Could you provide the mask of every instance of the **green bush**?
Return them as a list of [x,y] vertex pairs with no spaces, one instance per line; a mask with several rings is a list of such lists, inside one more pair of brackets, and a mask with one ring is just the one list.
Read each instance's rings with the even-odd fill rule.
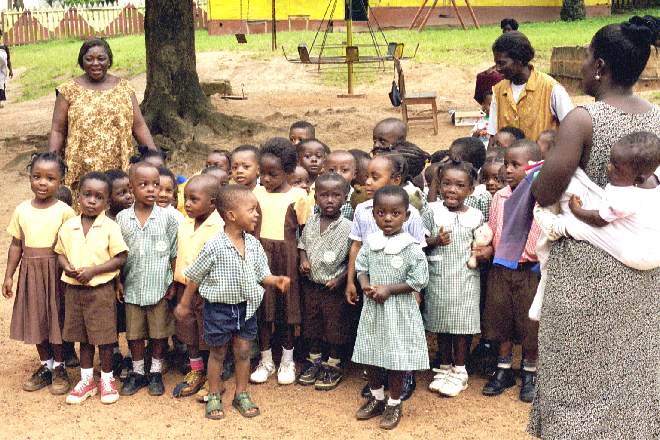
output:
[[113,5],[117,4],[117,0],[63,0],[64,5],[67,6],[90,5],[97,6],[109,5]]
[[560,16],[561,20],[565,21],[569,21],[584,20],[586,17],[586,11],[585,7],[584,0],[564,0],[562,8],[560,12]]

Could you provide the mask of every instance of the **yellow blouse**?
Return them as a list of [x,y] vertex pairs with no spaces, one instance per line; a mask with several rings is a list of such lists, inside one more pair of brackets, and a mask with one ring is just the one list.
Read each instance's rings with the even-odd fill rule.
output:
[[63,223],[76,215],[73,209],[66,204],[60,201],[48,208],[36,208],[32,206],[32,200],[27,200],[18,205],[13,213],[6,231],[13,237],[24,242],[22,246],[32,248],[52,248],[56,243],[58,232]]
[[[65,255],[70,264],[76,269],[104,264],[122,252],[127,252],[128,248],[123,238],[119,225],[102,213],[96,219],[86,235],[84,234],[80,215],[72,218],[65,222],[60,229],[55,249],[56,253]],[[100,274],[92,278],[87,285],[96,286],[110,282],[120,273],[117,271]],[[61,280],[68,284],[80,285],[81,283],[63,273]]]
[[308,213],[305,209],[307,205],[307,194],[305,190],[300,188],[292,188],[286,193],[268,193],[263,186],[257,186],[253,191],[259,203],[262,215],[261,220],[260,238],[280,241],[284,240],[285,221],[288,208],[293,204],[297,219],[299,224],[304,224]]
[[224,221],[216,210],[195,230],[195,220],[187,217],[180,225],[178,229],[177,244],[177,258],[174,276],[174,280],[183,284],[188,284],[188,278],[184,276],[183,272],[196,260],[198,255],[205,243],[223,229],[224,225]]

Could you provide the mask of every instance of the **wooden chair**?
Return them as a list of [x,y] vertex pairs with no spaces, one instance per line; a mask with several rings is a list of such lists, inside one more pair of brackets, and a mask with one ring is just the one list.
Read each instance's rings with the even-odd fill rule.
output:
[[[417,93],[409,93],[406,91],[405,78],[400,60],[395,58],[394,63],[398,78],[398,85],[402,103],[401,106],[403,122],[407,123],[412,120],[433,120],[434,135],[438,135],[437,102],[436,104],[437,93],[434,91],[423,92]],[[408,116],[408,105],[431,105],[432,116],[423,115],[413,116]]]

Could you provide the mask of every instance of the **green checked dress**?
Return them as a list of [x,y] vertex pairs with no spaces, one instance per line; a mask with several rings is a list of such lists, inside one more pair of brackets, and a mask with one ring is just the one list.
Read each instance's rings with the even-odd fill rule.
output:
[[467,211],[462,213],[450,212],[441,201],[428,204],[433,214],[434,223],[432,233],[436,237],[441,226],[447,231],[451,231],[451,243],[446,246],[437,246],[428,254],[429,282],[425,291],[423,315],[426,330],[433,333],[461,334],[468,335],[480,333],[480,316],[479,312],[480,292],[480,272],[466,267],[470,256],[474,230],[483,224],[483,214],[478,210],[469,206]]
[[[381,305],[365,296],[352,358],[353,362],[380,367],[388,370],[405,371],[429,369],[429,358],[422,317],[413,293],[393,295]],[[406,283],[419,293],[428,283],[428,268],[425,255],[420,245],[407,232],[386,238],[380,231],[368,236],[359,253],[356,262],[356,272],[361,273],[368,273],[371,285],[388,285]]]

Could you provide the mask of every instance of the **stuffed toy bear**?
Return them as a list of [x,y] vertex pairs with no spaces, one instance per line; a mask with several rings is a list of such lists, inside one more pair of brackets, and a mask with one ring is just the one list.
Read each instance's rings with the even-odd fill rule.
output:
[[[478,228],[474,232],[473,247],[481,247],[489,245],[492,241],[493,237],[493,232],[488,224],[484,224]],[[467,264],[470,269],[475,269],[479,266],[476,258],[473,253],[473,255],[471,255]]]

